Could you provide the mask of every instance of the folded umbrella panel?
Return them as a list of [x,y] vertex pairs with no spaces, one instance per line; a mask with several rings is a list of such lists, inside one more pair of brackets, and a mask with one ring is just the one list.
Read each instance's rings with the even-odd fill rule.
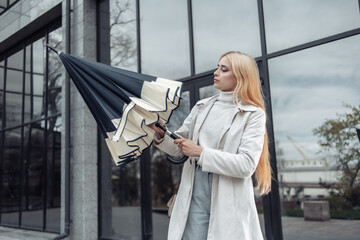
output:
[[123,165],[138,158],[143,152],[147,148],[152,144],[153,137],[155,132],[148,126],[155,123],[160,120],[168,122],[173,110],[178,107],[180,100],[180,95],[182,86],[181,82],[155,77],[122,69],[77,57],[60,52],[59,56],[74,83],[94,117],[104,137],[110,152],[114,161],[117,165]]

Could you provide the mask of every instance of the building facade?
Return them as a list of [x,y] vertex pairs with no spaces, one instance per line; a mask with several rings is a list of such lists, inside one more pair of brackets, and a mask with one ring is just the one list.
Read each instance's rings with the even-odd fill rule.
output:
[[[264,197],[254,196],[260,213],[260,220],[266,239],[282,239],[281,208],[284,194],[280,197],[277,167],[280,163],[302,158],[293,146],[294,141],[310,159],[325,159],[330,153],[322,152],[313,130],[325,121],[347,111],[343,104],[359,105],[360,75],[360,5],[358,0],[338,1],[280,1],[241,1],[159,0],[153,1],[131,0],[0,0],[0,233],[0,238],[8,236],[17,239],[166,239],[168,223],[166,203],[180,183],[181,166],[169,164],[165,154],[152,147],[138,160],[120,168],[115,167],[92,116],[75,87],[66,74],[56,54],[47,48],[46,43],[67,53],[145,74],[183,81],[183,90],[180,108],[174,112],[168,127],[173,130],[178,128],[197,101],[217,93],[213,87],[213,72],[222,53],[232,50],[242,51],[254,57],[258,64],[267,110],[271,163],[274,176],[271,193]],[[294,183],[306,182],[306,176],[299,174]]]

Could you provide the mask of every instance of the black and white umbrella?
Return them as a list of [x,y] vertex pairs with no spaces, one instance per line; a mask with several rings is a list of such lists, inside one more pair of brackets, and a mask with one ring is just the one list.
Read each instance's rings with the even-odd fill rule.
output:
[[[155,131],[148,126],[161,120],[167,124],[173,110],[179,106],[182,83],[180,82],[151,76],[122,69],[77,57],[62,52],[58,52],[54,49],[48,46],[58,54],[62,62],[74,83],[95,119],[104,137],[112,157],[117,165],[122,165],[132,161],[141,156],[143,151],[151,145]],[[182,162],[187,158],[183,158]]]

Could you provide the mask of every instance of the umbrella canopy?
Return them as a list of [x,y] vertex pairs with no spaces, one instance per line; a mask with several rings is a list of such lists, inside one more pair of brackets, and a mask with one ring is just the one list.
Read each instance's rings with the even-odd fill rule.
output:
[[182,84],[181,82],[155,77],[126,70],[77,57],[62,52],[58,55],[74,83],[94,117],[104,137],[113,159],[117,165],[123,165],[138,158],[146,148],[150,146],[155,132],[148,126],[161,120],[167,123],[174,109],[178,107],[180,99],[180,95]]

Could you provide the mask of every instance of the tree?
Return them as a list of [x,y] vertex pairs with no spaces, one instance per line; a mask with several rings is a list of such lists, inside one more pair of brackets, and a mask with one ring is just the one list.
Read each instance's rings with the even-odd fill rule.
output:
[[327,120],[320,126],[312,131],[314,134],[320,137],[319,142],[320,146],[326,151],[336,153],[339,167],[342,171],[342,175],[340,179],[341,183],[336,186],[338,193],[333,193],[334,185],[332,188],[332,196],[337,195],[343,197],[350,207],[360,206],[360,185],[359,181],[360,159],[360,145],[355,128],[360,122],[360,105],[356,106],[352,106],[348,104],[344,104],[344,107],[349,110],[347,113],[337,114],[337,118],[333,119]]

